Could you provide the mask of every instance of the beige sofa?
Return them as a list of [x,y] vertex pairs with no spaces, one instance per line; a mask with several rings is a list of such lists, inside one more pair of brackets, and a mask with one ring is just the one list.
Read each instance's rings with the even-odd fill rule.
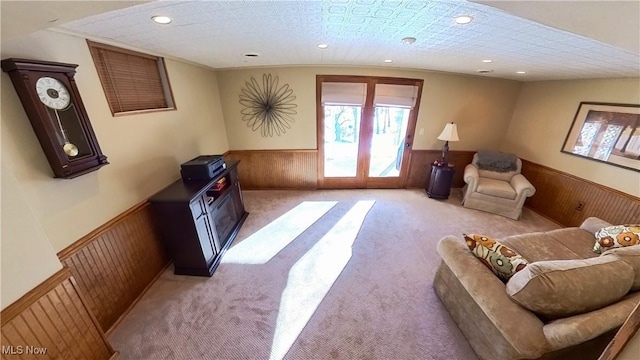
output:
[[[523,269],[505,283],[497,277],[471,253],[462,238],[449,236],[439,240],[438,249],[442,261],[435,275],[434,284],[435,291],[479,357],[485,360],[530,359],[596,359],[640,299],[640,245],[622,249],[611,250],[600,255],[592,252],[595,241],[594,232],[610,224],[596,218],[588,218],[581,226],[513,236],[498,240],[529,260],[529,266],[548,264],[566,267],[553,270],[553,276],[563,276],[565,283],[559,290],[571,288],[579,294],[561,299],[545,294],[532,300],[546,302],[545,306],[567,305],[576,306],[576,312],[567,316],[546,318],[517,303],[514,299],[514,289],[518,290],[531,274],[525,274]],[[581,308],[580,302],[601,301],[600,297],[619,296],[611,293],[623,291],[621,297],[609,305]],[[552,281],[542,285],[552,287],[559,284]],[[574,264],[577,270],[566,268],[567,264]],[[583,273],[584,269],[596,271]]]

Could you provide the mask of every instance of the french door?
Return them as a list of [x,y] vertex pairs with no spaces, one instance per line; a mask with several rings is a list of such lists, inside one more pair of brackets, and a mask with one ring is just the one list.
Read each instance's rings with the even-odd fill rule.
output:
[[423,80],[356,76],[318,75],[316,80],[318,137],[318,184],[320,188],[400,188],[404,186],[417,116]]

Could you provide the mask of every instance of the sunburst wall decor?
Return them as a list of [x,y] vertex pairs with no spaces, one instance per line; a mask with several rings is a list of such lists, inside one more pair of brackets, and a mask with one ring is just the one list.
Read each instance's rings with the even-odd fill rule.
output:
[[292,116],[297,114],[295,108],[298,106],[292,102],[297,98],[293,95],[293,91],[287,83],[279,87],[279,80],[278,76],[272,77],[271,74],[263,74],[262,85],[253,77],[247,82],[241,91],[239,103],[244,107],[241,111],[242,116],[242,120],[247,122],[247,126],[256,132],[259,128],[263,137],[271,137],[275,134],[279,136],[285,133],[286,129],[290,129],[290,123],[296,122]]

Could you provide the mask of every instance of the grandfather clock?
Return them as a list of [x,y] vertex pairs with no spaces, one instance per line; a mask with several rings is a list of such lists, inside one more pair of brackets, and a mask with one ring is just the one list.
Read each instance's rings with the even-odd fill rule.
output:
[[107,164],[107,157],[103,155],[83,104],[74,77],[78,65],[44,61],[9,58],[1,61],[1,67],[3,71],[8,73],[39,141],[56,178],[73,178],[94,171]]

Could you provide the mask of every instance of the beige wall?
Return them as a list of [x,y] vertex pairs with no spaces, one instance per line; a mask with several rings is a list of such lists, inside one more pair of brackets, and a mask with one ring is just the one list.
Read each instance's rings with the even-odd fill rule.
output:
[[0,303],[2,309],[61,269],[62,265],[58,260],[52,247],[24,196],[19,184],[8,164],[3,160],[1,164],[1,185],[0,189],[2,197],[1,206],[1,218],[0,225],[2,241],[1,254],[1,280],[2,287]]
[[[178,110],[118,117],[111,115],[86,43],[85,39],[43,30],[30,36],[2,42],[2,58],[18,57],[78,64],[76,79],[81,95],[102,150],[110,164],[94,172],[69,180],[55,179],[7,74],[1,74],[2,164],[11,170],[16,180],[16,189],[9,189],[23,195],[7,196],[3,185],[2,207],[10,209],[19,206],[30,209],[33,228],[42,228],[42,235],[33,236],[34,229],[23,229],[24,233],[14,239],[3,231],[2,248],[3,279],[5,275],[4,262],[15,265],[10,271],[13,281],[2,284],[2,300],[15,298],[42,281],[41,271],[53,275],[54,267],[41,261],[43,257],[50,257],[75,241],[175,180],[179,179],[179,164],[201,154],[220,154],[229,149],[220,105],[216,74],[209,69],[167,59],[166,64]],[[37,252],[31,257],[21,250],[39,248],[46,256]],[[21,241],[24,246],[19,248],[10,246],[11,241]],[[11,221],[6,215],[3,210],[3,221]],[[47,240],[51,245],[44,244],[43,239]]]
[[502,150],[514,152],[525,159],[563,171],[594,182],[640,197],[640,173],[559,152],[581,101],[637,104],[640,103],[640,79],[604,79],[597,80],[555,81],[524,83],[504,143]]
[[[440,149],[444,143],[436,139],[446,123],[452,121],[458,124],[460,142],[450,144],[451,150],[474,150],[480,148],[489,148],[498,149],[506,131],[517,100],[521,84],[514,81],[493,79],[476,76],[470,76],[424,71],[408,71],[378,68],[336,67],[298,67],[292,68],[276,67],[276,68],[224,70],[218,71],[219,89],[225,89],[221,93],[221,101],[227,129],[230,149],[235,150],[260,149],[316,149],[316,75],[320,74],[385,76],[424,79],[424,84],[413,149]],[[253,132],[242,119],[240,112],[239,96],[244,85],[252,77],[261,82],[263,73],[279,77],[280,84],[288,84],[293,90],[296,97],[297,111],[295,121],[284,135],[271,137],[262,137],[259,131]],[[418,131],[424,128],[424,135],[420,136]]]

